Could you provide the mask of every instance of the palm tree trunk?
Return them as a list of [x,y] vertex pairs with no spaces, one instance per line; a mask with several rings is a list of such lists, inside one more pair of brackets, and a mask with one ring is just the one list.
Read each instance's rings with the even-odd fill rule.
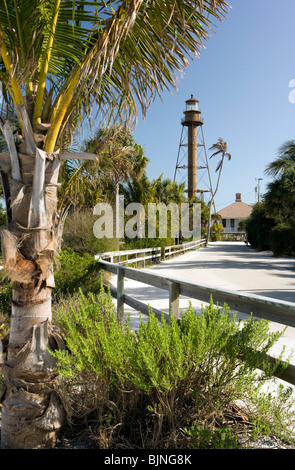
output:
[[204,246],[208,246],[210,238],[211,217],[211,215],[212,205],[215,197],[218,190],[220,181],[223,163],[223,156],[222,161],[222,162],[220,166],[217,184],[216,187],[214,194],[213,194],[209,204],[209,209],[208,226],[207,230],[206,245]]
[[2,247],[6,272],[10,276],[13,290],[10,335],[6,359],[2,366],[4,378],[4,398],[2,406],[2,448],[27,449],[53,447],[65,416],[64,410],[57,393],[58,376],[55,367],[55,362],[48,350],[63,346],[61,339],[51,326],[51,293],[54,286],[53,264],[58,242],[56,216],[55,212],[57,199],[56,194],[59,160],[57,156],[43,154],[43,163],[38,161],[38,150],[36,158],[19,154],[21,182],[16,182],[8,171],[6,175],[6,189],[5,193],[11,213],[7,230],[3,232]]

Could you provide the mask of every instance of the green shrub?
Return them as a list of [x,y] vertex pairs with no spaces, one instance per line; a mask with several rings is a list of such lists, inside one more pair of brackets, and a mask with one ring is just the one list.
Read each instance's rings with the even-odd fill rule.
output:
[[148,238],[130,239],[125,239],[125,243],[121,249],[126,250],[139,249],[146,248],[163,247],[176,244],[175,243],[175,239],[170,237],[164,238],[150,238],[146,237]]
[[224,232],[224,229],[222,224],[215,222],[214,222],[210,228],[210,235],[211,241],[217,241],[221,240],[221,237]]
[[246,229],[249,243],[253,246],[259,249],[266,250],[270,250],[270,233],[272,229],[275,225],[275,220],[269,216],[265,203],[257,203],[253,206],[253,210],[250,217],[246,221]]
[[[171,316],[169,324],[164,318],[159,323],[151,310],[147,322],[141,321],[138,331],[132,331],[128,322],[122,328],[117,321],[113,302],[110,296],[101,291],[99,295],[86,298],[82,293],[79,307],[60,311],[57,316],[58,322],[64,330],[67,349],[53,353],[58,360],[58,369],[64,380],[64,402],[69,404],[68,409],[69,415],[76,420],[87,417],[99,447],[112,447],[117,443],[128,442],[130,446],[172,448],[194,447],[195,430],[205,422],[217,440],[216,431],[224,421],[227,412],[237,400],[243,400],[258,408],[260,387],[280,366],[280,361],[271,368],[267,362],[266,355],[282,333],[269,333],[267,322],[263,320],[255,321],[251,317],[242,324],[230,316],[226,305],[222,310],[211,303],[198,315],[191,307],[184,315],[181,323]],[[257,378],[257,367],[264,370],[261,377]],[[221,433],[219,437],[223,442],[230,437]],[[185,428],[193,431],[184,433]]]
[[223,428],[214,430],[211,429],[205,425],[201,426],[195,422],[190,429],[185,429],[186,433],[190,436],[191,440],[191,445],[193,449],[238,449],[239,447],[238,437],[234,434],[232,430],[227,428]]
[[100,286],[100,275],[98,266],[98,262],[94,258],[94,257],[86,253],[84,254],[80,254],[69,248],[68,249],[61,251],[56,261],[55,268],[55,282],[56,286],[53,292],[57,295],[64,294],[71,294],[78,291],[80,288],[83,293],[94,292],[99,292]]
[[270,248],[273,253],[276,256],[291,255],[295,253],[295,224],[280,223],[273,227],[270,233]]

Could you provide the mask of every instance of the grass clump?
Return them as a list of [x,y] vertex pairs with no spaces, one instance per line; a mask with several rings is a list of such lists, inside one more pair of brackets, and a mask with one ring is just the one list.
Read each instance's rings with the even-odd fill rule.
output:
[[[268,322],[264,320],[255,321],[252,316],[242,323],[230,315],[228,307],[219,308],[211,303],[198,314],[190,306],[180,323],[172,315],[168,323],[164,318],[159,322],[151,310],[147,322],[141,321],[138,331],[131,331],[128,320],[123,328],[117,321],[112,298],[101,290],[100,295],[85,297],[81,292],[79,305],[63,308],[57,315],[57,322],[63,328],[67,349],[53,353],[57,359],[59,372],[63,378],[61,391],[70,421],[91,428],[92,436],[99,448],[114,448],[118,447],[139,448],[238,448],[239,444],[236,431],[254,430],[267,428],[271,432],[283,428],[286,416],[291,419],[292,400],[288,391],[280,389],[277,399],[261,392],[261,385],[283,369],[281,358],[272,366],[267,360],[267,354],[282,333],[269,333]],[[275,404],[284,401],[285,413],[278,414]],[[254,426],[255,419],[259,426]]]

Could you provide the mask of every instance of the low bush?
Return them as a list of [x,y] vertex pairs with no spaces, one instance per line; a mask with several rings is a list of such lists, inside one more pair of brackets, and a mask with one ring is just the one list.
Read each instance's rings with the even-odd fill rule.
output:
[[275,256],[294,255],[295,253],[295,223],[293,222],[292,224],[284,223],[277,224],[275,227],[273,227],[270,233],[270,248],[272,252],[273,252]]
[[[214,306],[212,302],[198,314],[190,306],[180,323],[172,316],[169,323],[163,318],[159,323],[151,310],[147,322],[141,321],[139,330],[133,331],[128,322],[122,328],[117,321],[112,298],[101,290],[99,295],[86,298],[82,293],[78,307],[69,306],[57,313],[57,320],[64,333],[67,349],[53,353],[58,361],[58,369],[63,379],[60,392],[67,409],[69,420],[75,424],[83,423],[91,428],[93,438],[99,448],[127,447],[132,448],[194,448],[233,445],[239,445],[230,432],[223,429],[228,426],[234,409],[238,410],[236,403],[241,402],[250,409],[252,417],[263,415],[263,419],[267,421],[274,403],[273,397],[261,395],[261,386],[283,367],[280,359],[271,367],[267,361],[267,353],[282,333],[270,333],[266,320],[255,321],[252,317],[242,323],[231,317],[227,307],[221,308]],[[276,411],[269,421],[272,428],[279,425],[278,420],[284,417],[283,409],[278,417]],[[292,420],[286,393],[282,391],[287,416]],[[207,435],[211,437],[205,445],[203,437]],[[256,372],[258,368],[263,370],[260,375]]]
[[248,236],[248,240],[251,245],[256,248],[263,250],[270,250],[270,233],[272,229],[275,225],[275,220],[271,217],[269,217],[267,212],[265,203],[257,203],[253,206],[253,210],[250,217],[246,221],[246,231]]
[[72,294],[80,290],[85,293],[91,292],[96,293],[100,291],[100,273],[98,263],[94,258],[94,257],[86,253],[80,254],[72,249],[68,248],[60,252],[55,264],[55,282],[56,286],[54,290],[55,297],[62,295]]
[[210,240],[214,242],[214,241],[218,241],[221,240],[222,236],[223,232],[224,234],[224,229],[222,224],[215,222],[214,222],[210,228]]

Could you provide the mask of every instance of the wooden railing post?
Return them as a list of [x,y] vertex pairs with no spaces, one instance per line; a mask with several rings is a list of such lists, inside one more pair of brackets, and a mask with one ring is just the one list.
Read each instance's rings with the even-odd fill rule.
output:
[[122,324],[124,323],[124,268],[117,268],[117,318],[119,323]]
[[179,319],[179,304],[180,284],[178,283],[170,280],[169,285],[169,307],[172,315],[178,319]]

